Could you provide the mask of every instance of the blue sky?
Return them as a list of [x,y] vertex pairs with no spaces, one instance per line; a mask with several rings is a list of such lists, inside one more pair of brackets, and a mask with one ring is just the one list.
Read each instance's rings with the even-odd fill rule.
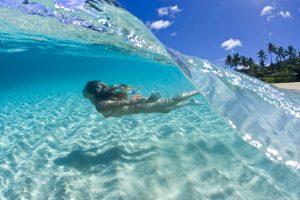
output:
[[223,59],[229,54],[237,52],[246,56],[250,56],[255,59],[257,51],[266,47],[268,42],[272,42],[276,45],[286,47],[292,44],[295,48],[300,49],[300,0],[276,0],[272,1],[266,0],[211,0],[207,1],[193,0],[119,0],[122,6],[143,21],[161,41],[165,45],[186,54],[210,60],[211,62],[216,63],[223,64]]

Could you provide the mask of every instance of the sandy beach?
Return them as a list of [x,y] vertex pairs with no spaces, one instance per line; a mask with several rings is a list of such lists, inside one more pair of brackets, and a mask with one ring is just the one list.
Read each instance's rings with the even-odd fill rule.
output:
[[271,84],[279,88],[283,89],[298,90],[300,91],[300,82],[292,82],[288,83],[279,83]]

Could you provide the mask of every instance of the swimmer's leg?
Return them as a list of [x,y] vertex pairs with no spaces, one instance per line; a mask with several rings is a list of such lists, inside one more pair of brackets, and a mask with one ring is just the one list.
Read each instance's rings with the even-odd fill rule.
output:
[[183,93],[173,98],[175,100],[182,101],[187,99],[193,96],[201,94],[199,92],[194,90],[195,91],[191,91],[189,92]]
[[183,93],[170,99],[163,99],[159,101],[158,101],[162,106],[167,107],[171,107],[176,105],[181,102],[183,102],[189,98],[200,94],[198,91],[193,91],[189,92]]
[[192,100],[188,101],[187,99],[191,97],[199,94],[199,92],[195,91],[190,91],[192,92],[183,93],[175,97],[168,99],[160,99],[152,103],[143,103],[135,105],[125,106],[122,107],[115,111],[114,116],[117,117],[130,114],[147,113],[167,113],[174,109],[189,105],[197,105],[199,104]]
[[174,106],[177,107],[175,106],[181,107],[188,106],[198,105],[202,105],[202,103],[198,101],[197,101],[194,99],[189,99],[191,100],[186,100],[177,104],[177,105]]
[[189,100],[186,100],[175,105],[171,107],[167,108],[167,109],[169,112],[173,110],[187,106],[197,106],[202,105],[202,103],[197,101],[193,99]]
[[[175,97],[167,99],[160,99],[157,101],[153,103],[140,104],[136,106],[137,113],[138,112],[167,112],[169,109],[170,108],[176,105],[177,105],[180,107],[188,105],[194,105],[196,104],[192,101],[187,101],[187,99],[191,97],[199,94],[199,92],[197,91],[190,91],[192,92],[183,93]],[[182,105],[179,104],[182,103]]]

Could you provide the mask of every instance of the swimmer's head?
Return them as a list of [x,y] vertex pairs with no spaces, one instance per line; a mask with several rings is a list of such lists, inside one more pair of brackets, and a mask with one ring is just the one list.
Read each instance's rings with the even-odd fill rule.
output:
[[84,97],[84,98],[88,98],[92,96],[94,96],[100,94],[100,93],[105,91],[109,86],[106,84],[100,81],[91,81],[87,82],[82,92]]
[[85,98],[87,98],[94,102],[96,101],[119,100],[123,100],[127,99],[127,94],[126,92],[118,91],[111,90],[111,86],[110,86],[103,82],[99,81],[91,81],[87,82],[82,92],[83,92],[84,99]]

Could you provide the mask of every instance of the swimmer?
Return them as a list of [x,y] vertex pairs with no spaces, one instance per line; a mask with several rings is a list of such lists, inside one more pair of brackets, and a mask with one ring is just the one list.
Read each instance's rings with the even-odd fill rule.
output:
[[189,98],[194,96],[199,95],[199,92],[193,91],[181,94],[172,98],[162,99],[160,98],[161,96],[159,92],[154,92],[147,98],[143,97],[139,94],[135,94],[130,100],[128,96],[130,92],[131,87],[127,85],[107,85],[106,83],[99,81],[90,81],[86,83],[84,88],[83,93],[84,98],[88,98],[93,105],[95,105],[97,111],[107,118],[110,117],[120,117],[126,115],[144,113],[167,113],[175,109],[187,106],[196,105],[200,105],[200,103],[192,99],[188,100]]

